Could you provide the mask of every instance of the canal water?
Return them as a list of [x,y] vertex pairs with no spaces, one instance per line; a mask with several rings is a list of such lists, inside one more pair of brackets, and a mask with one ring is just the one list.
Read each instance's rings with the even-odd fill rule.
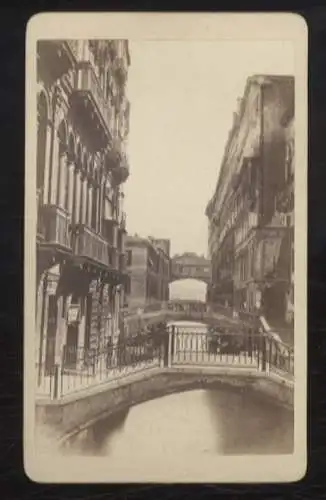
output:
[[169,457],[206,454],[223,455],[291,454],[293,450],[293,413],[270,403],[255,394],[210,389],[208,390],[195,390],[169,395],[140,404],[131,408],[123,413],[99,422],[81,438],[70,443],[69,453],[92,456],[105,456],[109,466],[123,464],[135,451],[135,461],[139,455],[165,460]]

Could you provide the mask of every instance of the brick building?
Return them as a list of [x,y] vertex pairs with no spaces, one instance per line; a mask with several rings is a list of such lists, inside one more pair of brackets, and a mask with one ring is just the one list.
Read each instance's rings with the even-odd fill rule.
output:
[[170,241],[165,239],[142,238],[137,235],[133,236],[127,235],[126,245],[128,257],[128,270],[130,278],[130,287],[128,291],[128,307],[132,309],[135,308],[141,308],[147,305],[169,300],[170,264]]
[[212,301],[250,312],[258,311],[271,321],[284,322],[288,319],[288,297],[291,286],[291,233],[293,233],[293,218],[287,216],[279,208],[281,193],[285,196],[293,179],[293,170],[287,181],[288,162],[287,155],[289,140],[293,147],[294,80],[292,76],[251,76],[247,81],[243,98],[239,100],[238,107],[226,146],[216,190],[206,209],[209,222],[209,254],[212,264],[212,285],[209,296]]
[[55,364],[67,363],[73,368],[82,363],[85,351],[106,345],[110,336],[116,338],[119,333],[120,306],[124,299],[124,288],[127,281],[125,248],[126,218],[123,208],[123,183],[128,179],[129,169],[126,149],[129,129],[129,103],[125,93],[130,60],[127,41],[121,40],[94,41],[88,40],[38,41],[37,50],[37,76],[38,84],[37,107],[38,119],[37,144],[37,246],[36,349],[40,375],[44,366],[47,371]]

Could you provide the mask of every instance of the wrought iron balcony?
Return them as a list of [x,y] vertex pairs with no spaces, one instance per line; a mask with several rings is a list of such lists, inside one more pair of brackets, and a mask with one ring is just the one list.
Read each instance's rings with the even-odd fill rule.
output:
[[43,231],[44,236],[43,243],[47,245],[47,246],[51,245],[64,249],[71,249],[71,240],[69,230],[70,218],[65,210],[55,205],[44,205],[41,210],[42,215],[40,220],[42,221]]
[[106,161],[106,170],[111,171],[115,181],[118,184],[124,183],[127,179],[129,175],[129,164],[127,155],[124,149],[122,141],[116,140],[112,143],[112,148],[107,152]]
[[108,267],[110,265],[109,260],[109,245],[105,239],[100,235],[96,233],[91,229],[84,225],[80,225],[77,227],[76,240],[74,251],[76,255]]
[[[94,137],[96,137],[99,142],[98,146],[105,147],[112,137],[111,122],[111,111],[107,102],[104,96],[103,90],[92,66],[90,62],[81,62],[77,70],[76,75],[74,89],[74,98],[72,102],[80,105],[88,116],[92,124],[93,120],[93,116],[97,117],[97,122],[94,128]],[[103,134],[102,138],[98,131],[98,127],[101,127]],[[78,108],[78,112],[80,112],[80,108]]]

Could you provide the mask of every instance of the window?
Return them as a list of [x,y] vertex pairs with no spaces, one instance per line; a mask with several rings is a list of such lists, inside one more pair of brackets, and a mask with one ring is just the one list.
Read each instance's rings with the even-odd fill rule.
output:
[[131,266],[132,264],[132,252],[133,251],[129,250],[127,252],[127,266]]

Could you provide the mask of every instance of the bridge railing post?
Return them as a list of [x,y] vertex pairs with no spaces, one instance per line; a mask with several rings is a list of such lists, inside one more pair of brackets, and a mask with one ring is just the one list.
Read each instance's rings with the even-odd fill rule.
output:
[[167,362],[168,368],[170,368],[172,364],[173,360],[174,349],[175,339],[175,327],[173,324],[170,330],[169,328],[168,341],[168,351]]

